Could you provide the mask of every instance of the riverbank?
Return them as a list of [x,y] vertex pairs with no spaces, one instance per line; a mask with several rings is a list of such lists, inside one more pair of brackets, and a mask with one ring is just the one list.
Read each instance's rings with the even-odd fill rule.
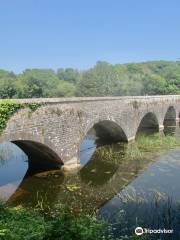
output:
[[135,159],[141,159],[153,157],[154,158],[162,153],[162,152],[179,147],[180,147],[180,136],[169,135],[165,136],[164,136],[159,133],[153,133],[155,134],[148,135],[144,134],[140,134],[136,137],[136,141],[131,143],[127,145],[126,156],[126,158]]
[[[3,240],[68,240],[120,240],[125,238],[114,238],[113,237],[110,232],[110,227],[106,223],[101,220],[98,220],[95,216],[85,215],[75,215],[66,207],[61,205],[57,206],[54,210],[48,213],[41,212],[41,209],[31,209],[25,208],[21,206],[13,207],[7,207],[6,205],[0,204],[0,239]],[[136,240],[138,237],[134,236],[125,239]],[[143,239],[148,239],[146,238],[140,238]]]
[[82,215],[76,215],[66,208],[61,206],[58,207],[52,211],[52,210],[47,213],[41,211],[41,209],[35,209],[25,208],[21,206],[13,207],[8,207],[1,204],[0,207],[0,239],[5,240],[17,240],[21,239],[42,240],[40,239],[49,240],[51,239],[56,240],[60,240],[61,239],[66,240],[75,239],[79,240],[84,239],[90,240],[99,239],[110,239],[109,237],[105,237],[105,223],[97,220],[94,216]]

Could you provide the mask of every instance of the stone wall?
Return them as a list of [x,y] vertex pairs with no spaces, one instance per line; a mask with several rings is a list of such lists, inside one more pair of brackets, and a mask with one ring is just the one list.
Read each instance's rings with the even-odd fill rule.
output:
[[130,141],[134,139],[141,121],[146,114],[150,112],[156,116],[160,130],[162,130],[164,119],[169,107],[173,107],[176,113],[176,119],[179,119],[180,105],[180,96],[146,96],[142,97],[105,97],[83,98],[69,98],[33,99],[18,99],[15,101],[24,102],[37,102],[43,104],[34,112],[32,112],[27,108],[20,110],[11,117],[7,123],[6,129],[3,132],[0,137],[0,142],[7,141],[15,141],[20,143],[23,140],[40,143],[46,146],[59,156],[58,161],[62,161],[67,166],[78,166],[79,162],[79,150],[81,142],[88,132],[96,123],[100,123],[105,120],[113,122],[121,127],[128,141]]

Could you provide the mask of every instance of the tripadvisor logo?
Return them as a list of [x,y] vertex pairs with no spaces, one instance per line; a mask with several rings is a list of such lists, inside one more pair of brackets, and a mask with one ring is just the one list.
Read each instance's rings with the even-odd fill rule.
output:
[[173,230],[171,229],[152,229],[144,228],[144,229],[141,227],[136,227],[135,232],[135,234],[139,236],[146,233],[153,234],[161,234],[159,233],[164,234],[172,234],[173,232]]
[[136,235],[142,235],[144,232],[142,227],[136,227],[135,232]]

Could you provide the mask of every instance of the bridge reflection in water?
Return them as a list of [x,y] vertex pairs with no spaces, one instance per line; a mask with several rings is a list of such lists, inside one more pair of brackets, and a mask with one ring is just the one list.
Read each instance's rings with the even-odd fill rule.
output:
[[[33,176],[30,166],[28,170],[28,158],[20,149],[13,144],[8,143],[4,149],[13,149],[14,158],[23,164],[19,167],[14,159],[12,162],[12,156],[8,158],[8,153],[5,159],[6,173],[5,171],[2,162],[0,170],[5,174],[1,174],[1,183],[0,194],[1,198],[5,197],[4,191],[6,191],[7,183],[12,183],[14,187],[8,202],[15,204],[19,203],[24,204],[28,203],[36,205],[41,200],[52,206],[59,201],[72,203],[71,197],[73,197],[76,208],[81,208],[81,205],[89,206],[90,209],[96,209],[110,198],[114,197],[114,194],[119,192],[127,185],[152,164],[153,159],[133,159],[129,158],[129,150],[132,146],[132,144],[121,143],[109,145],[103,145],[103,140],[101,142],[93,128],[91,130],[82,143],[81,148],[81,160],[84,167],[76,174],[65,176],[61,170],[53,170],[41,172],[39,169]],[[176,131],[177,133],[180,127],[176,126]],[[17,188],[15,192],[13,190]],[[166,132],[166,127],[164,131]],[[11,193],[6,198],[7,199]]]
[[[109,145],[104,140],[98,129],[98,135],[96,129],[92,128],[88,133],[81,145],[81,161],[83,166],[78,173],[66,175],[60,170],[56,169],[42,172],[37,170],[32,176],[31,168],[28,169],[28,158],[18,147],[11,143],[6,143],[6,146],[1,145],[1,148],[7,151],[1,150],[0,173],[1,186],[0,187],[0,197],[7,200],[8,204],[13,205],[20,204],[34,206],[40,205],[46,208],[52,207],[58,203],[65,203],[72,207],[75,211],[83,211],[90,212],[99,210],[98,216],[104,218],[113,224],[114,228],[114,234],[118,236],[129,234],[129,228],[132,233],[134,227],[138,222],[137,217],[143,222],[150,224],[148,216],[152,211],[151,204],[153,199],[165,199],[165,204],[169,203],[165,196],[167,195],[174,199],[180,199],[180,190],[177,184],[180,179],[179,175],[180,167],[179,161],[180,151],[177,150],[171,151],[166,155],[156,158],[134,158],[129,155],[134,145],[121,142]],[[168,118],[164,120],[164,135],[175,134],[180,136],[179,126]],[[163,221],[154,216],[151,220],[157,225],[158,221]],[[138,132],[147,131],[147,128],[142,127]],[[156,211],[155,205],[152,210]],[[163,214],[161,209],[159,215]],[[154,127],[155,122],[152,121]],[[143,120],[141,125],[143,127]]]

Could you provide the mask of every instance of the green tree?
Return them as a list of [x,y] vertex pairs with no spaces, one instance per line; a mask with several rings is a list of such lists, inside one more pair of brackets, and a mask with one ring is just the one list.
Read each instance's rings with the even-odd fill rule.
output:
[[57,84],[56,88],[53,89],[51,95],[55,97],[70,97],[75,96],[75,88],[73,84],[65,81],[59,81],[58,86]]
[[57,86],[59,82],[59,78],[58,80],[56,73],[53,70],[49,69],[26,69],[19,77],[19,84],[18,82],[19,90],[19,97],[25,97],[29,98],[38,97],[48,97],[52,96],[52,92]]
[[4,70],[0,70],[0,98],[2,99],[7,98],[11,98],[16,97],[17,93],[17,81],[16,76],[13,72],[9,72]]
[[151,95],[166,94],[167,92],[167,82],[163,77],[156,75],[151,75],[149,76],[145,76],[143,80],[144,80],[144,86],[143,93],[146,94]]
[[79,81],[80,77],[80,72],[79,74],[78,70],[72,68],[68,68],[64,69],[65,68],[59,68],[57,71],[57,75],[60,80],[68,81],[69,82],[75,84]]

